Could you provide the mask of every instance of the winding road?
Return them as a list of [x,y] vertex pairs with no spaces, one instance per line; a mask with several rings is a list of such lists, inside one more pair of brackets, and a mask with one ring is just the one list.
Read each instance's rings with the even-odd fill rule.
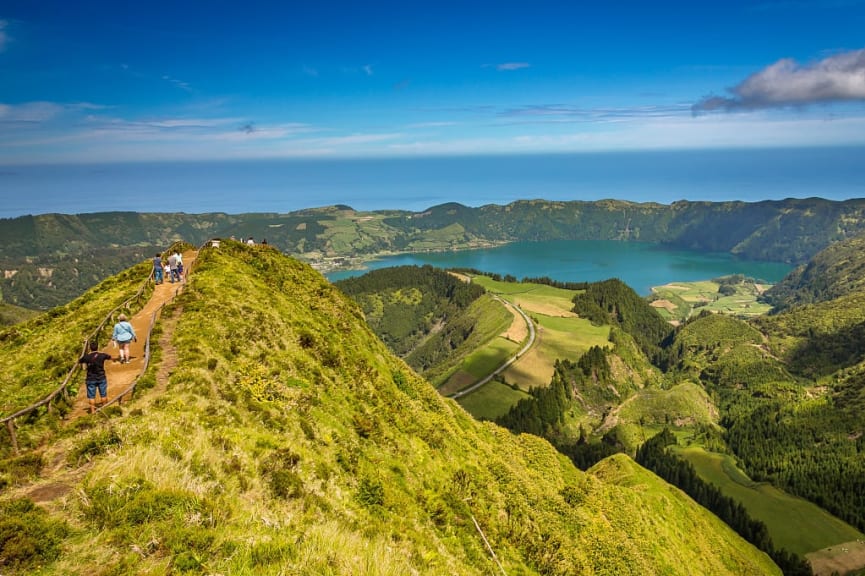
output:
[[510,307],[515,310],[522,316],[526,323],[529,331],[529,336],[527,342],[517,353],[502,364],[491,373],[479,381],[466,388],[448,396],[449,398],[456,399],[464,396],[478,389],[487,383],[503,371],[518,359],[531,348],[534,343],[536,338],[536,334],[534,325],[530,318],[526,315],[520,307],[514,305],[495,295],[492,297],[507,307]]

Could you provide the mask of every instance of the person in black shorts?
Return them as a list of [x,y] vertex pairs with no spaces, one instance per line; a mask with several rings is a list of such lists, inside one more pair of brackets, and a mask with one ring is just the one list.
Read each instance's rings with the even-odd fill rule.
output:
[[98,343],[95,340],[90,342],[90,352],[83,355],[78,362],[82,364],[86,364],[86,374],[85,381],[90,413],[95,413],[96,406],[95,401],[97,388],[100,396],[99,406],[101,407],[107,402],[107,378],[105,372],[104,365],[105,361],[111,359],[111,355],[98,351]]

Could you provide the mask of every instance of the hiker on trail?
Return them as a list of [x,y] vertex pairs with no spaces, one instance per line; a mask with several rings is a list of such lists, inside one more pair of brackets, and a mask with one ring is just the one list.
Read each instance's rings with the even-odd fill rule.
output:
[[163,265],[161,256],[158,252],[153,259],[153,266],[154,280],[156,285],[162,284],[163,280]]
[[249,245],[251,246],[255,245],[255,242],[253,236],[249,236],[246,242],[248,246]]
[[128,321],[127,315],[121,313],[118,317],[118,321],[114,326],[112,338],[117,344],[119,348],[119,361],[124,364],[130,362],[130,344],[133,340],[137,342],[137,337],[134,329]]
[[177,277],[178,281],[183,281],[183,268],[182,255],[179,251],[175,251],[174,255],[176,259],[177,267]]
[[264,238],[261,243],[263,245],[267,245],[268,243],[266,239],[267,238]]
[[95,412],[95,401],[97,388],[100,396],[99,407],[103,406],[107,400],[107,378],[105,372],[104,365],[105,361],[111,359],[110,355],[102,352],[98,352],[98,345],[95,340],[90,342],[90,352],[85,354],[79,359],[78,363],[86,364],[86,375],[85,380],[87,397],[89,402],[89,408],[91,414]]
[[177,276],[177,258],[176,254],[171,254],[168,258],[168,263],[170,271],[170,282],[174,283]]

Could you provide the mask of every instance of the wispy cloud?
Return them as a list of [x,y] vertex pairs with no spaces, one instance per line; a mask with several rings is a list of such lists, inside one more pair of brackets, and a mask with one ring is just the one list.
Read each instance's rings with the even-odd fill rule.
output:
[[0,104],[0,123],[39,123],[50,119],[61,113],[64,108],[63,106],[52,102],[36,101],[13,105]]
[[481,67],[487,68],[492,67],[499,71],[512,71],[530,67],[531,65],[526,62],[503,62],[505,63],[493,64],[485,64]]
[[745,79],[742,83],[730,89],[731,96],[710,95],[692,106],[693,113],[721,110],[744,110],[775,107],[798,106],[820,103],[859,100],[865,100],[865,48],[832,55],[809,65],[801,65],[792,59],[782,59]]
[[7,31],[8,25],[8,21],[4,19],[0,19],[0,53],[4,52],[9,41],[9,36]]
[[544,104],[542,105],[527,105],[503,110],[499,113],[499,117],[516,119],[520,122],[610,122],[628,119],[651,118],[662,118],[686,115],[691,107],[686,104],[622,107],[607,107],[587,108],[566,104]]
[[497,64],[496,69],[500,71],[510,71],[517,70],[530,67],[530,64],[525,62],[509,62],[505,63]]
[[373,70],[373,66],[369,64],[362,66],[362,68],[363,72],[368,76],[372,76],[374,72]]
[[319,73],[317,69],[313,67],[304,64],[303,66],[302,64],[302,70],[303,74],[304,74],[311,77],[318,77]]
[[161,79],[187,92],[191,92],[193,91],[190,85],[186,82],[172,77],[168,75],[162,75]]

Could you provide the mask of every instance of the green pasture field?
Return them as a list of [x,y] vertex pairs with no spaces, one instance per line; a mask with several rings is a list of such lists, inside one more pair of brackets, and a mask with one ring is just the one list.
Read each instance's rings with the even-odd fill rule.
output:
[[455,223],[440,229],[427,232],[422,239],[411,243],[408,248],[411,250],[430,250],[445,249],[463,241],[465,237],[465,229],[461,224]]
[[340,254],[353,252],[357,250],[371,245],[388,232],[382,226],[382,215],[370,218],[352,219],[321,220],[321,224],[327,229],[326,235],[331,250]]
[[802,555],[836,545],[865,538],[862,533],[811,502],[788,494],[766,483],[755,483],[737,468],[731,456],[709,452],[699,447],[677,448],[677,453],[692,464],[700,477],[720,488],[724,494],[743,504],[754,519],[764,522],[775,545],[797,554]]
[[[541,284],[529,283],[521,283],[497,281],[485,276],[472,276],[472,281],[484,287],[487,291],[501,296],[514,304],[522,307],[526,312],[533,310],[532,304],[540,306],[544,309],[550,308],[565,313],[570,313],[573,307],[572,299],[579,291],[563,289]],[[552,309],[547,315],[555,315]]]
[[718,292],[720,284],[713,281],[707,280],[692,282],[673,282],[669,284],[652,288],[652,300],[669,302],[672,306],[655,308],[665,319],[683,321],[696,311],[707,310],[744,317],[758,316],[768,312],[772,306],[756,301],[758,297],[769,285],[759,285],[749,282],[744,282],[735,286],[736,293],[728,296],[723,295]]
[[493,420],[505,414],[520,400],[529,396],[525,393],[514,389],[494,379],[476,391],[457,400],[460,405],[477,419],[488,419]]
[[502,337],[496,337],[484,346],[475,351],[466,357],[460,369],[479,379],[489,375],[519,349],[519,344],[510,341]]
[[518,349],[519,344],[502,337],[501,334],[507,331],[513,320],[513,315],[498,301],[486,295],[472,303],[470,312],[475,319],[474,333],[483,343],[476,347],[461,347],[458,352],[465,355],[426,373],[425,377],[445,395],[453,393],[483,378],[507,359]]

